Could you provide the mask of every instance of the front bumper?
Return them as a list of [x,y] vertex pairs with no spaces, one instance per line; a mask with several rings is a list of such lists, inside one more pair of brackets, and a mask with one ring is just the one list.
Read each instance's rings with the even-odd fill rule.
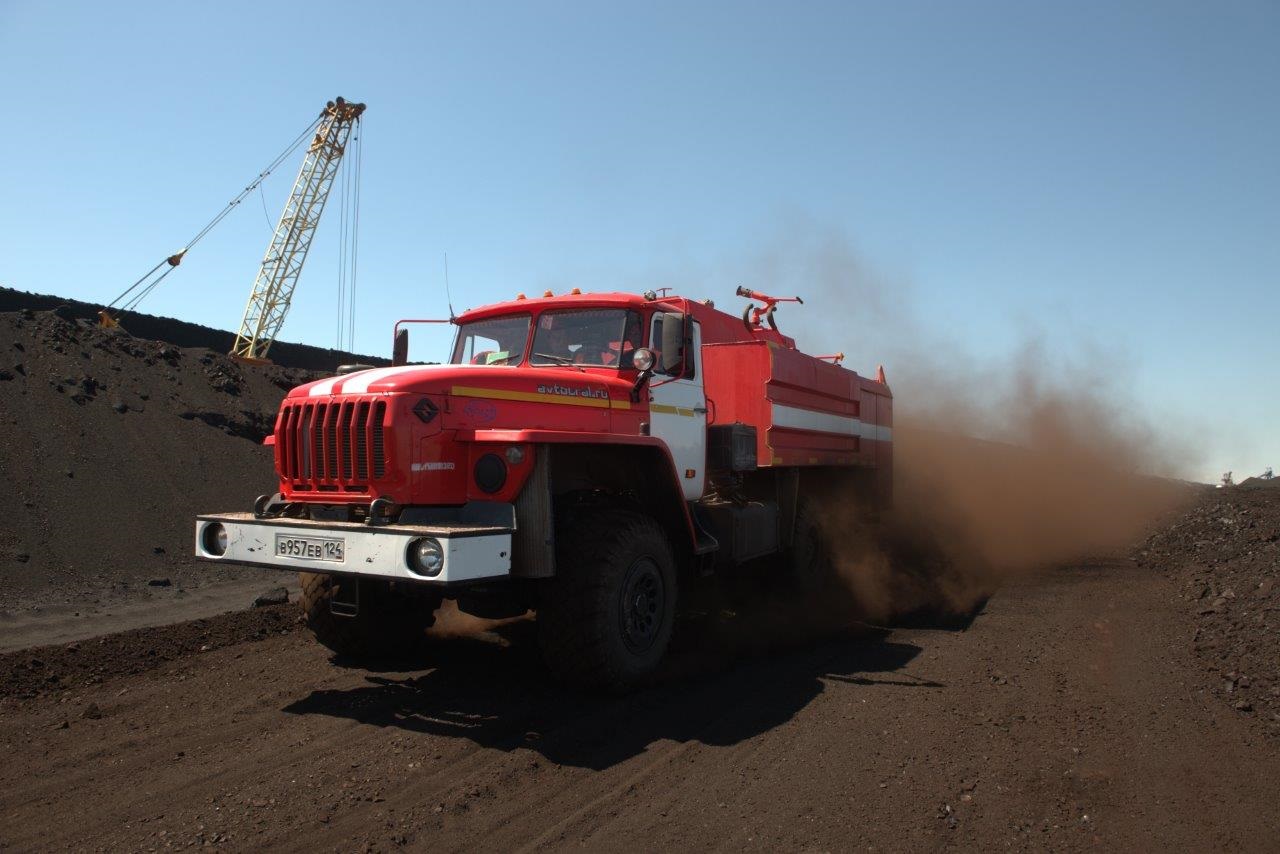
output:
[[[195,556],[207,561],[274,568],[279,570],[354,575],[437,585],[502,578],[510,575],[512,530],[508,528],[453,524],[369,526],[365,524],[281,518],[258,519],[251,513],[205,514],[197,517],[195,533]],[[409,544],[422,537],[431,537],[440,542],[445,558],[439,574],[429,577],[412,569],[408,559]],[[302,539],[318,543],[339,541],[342,548],[329,550],[330,559],[286,554],[288,543]],[[206,546],[206,528],[214,523],[222,525],[227,533],[227,548],[221,555],[214,553]]]

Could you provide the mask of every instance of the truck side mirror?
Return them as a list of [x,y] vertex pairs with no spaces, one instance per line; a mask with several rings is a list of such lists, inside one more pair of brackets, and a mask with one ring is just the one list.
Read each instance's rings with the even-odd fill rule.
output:
[[405,328],[397,331],[393,343],[392,366],[405,366],[408,362],[409,330]]
[[665,313],[662,318],[661,331],[661,373],[670,376],[682,376],[688,336],[685,329],[689,326],[687,315],[679,313]]
[[681,354],[682,358],[681,377],[693,378],[695,372],[694,368],[696,363],[693,358],[694,352],[694,329],[691,315],[684,314],[682,318],[682,343]]

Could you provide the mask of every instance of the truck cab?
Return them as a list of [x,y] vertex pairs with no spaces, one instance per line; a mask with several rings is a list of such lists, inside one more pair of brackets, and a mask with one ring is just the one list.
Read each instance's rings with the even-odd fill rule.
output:
[[346,373],[292,389],[282,403],[269,444],[280,489],[255,501],[253,511],[202,515],[196,521],[195,552],[203,560],[302,572],[304,611],[319,640],[343,655],[383,655],[406,651],[421,639],[443,597],[482,617],[535,613],[546,658],[553,671],[573,684],[616,690],[633,685],[657,668],[669,640],[680,583],[772,555],[784,575],[826,575],[811,492],[837,482],[871,504],[884,503],[891,461],[891,396],[886,385],[798,351],[793,340],[744,313],[741,319],[680,296],[574,292],[486,305],[459,315],[453,350],[445,364],[406,364],[406,330],[397,331],[394,366]]

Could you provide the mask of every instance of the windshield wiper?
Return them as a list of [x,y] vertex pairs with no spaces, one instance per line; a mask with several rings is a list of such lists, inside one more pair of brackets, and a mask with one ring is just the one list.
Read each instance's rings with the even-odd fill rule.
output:
[[568,365],[574,365],[572,357],[568,357],[542,353],[535,352],[531,355],[535,357],[550,360],[559,364]]

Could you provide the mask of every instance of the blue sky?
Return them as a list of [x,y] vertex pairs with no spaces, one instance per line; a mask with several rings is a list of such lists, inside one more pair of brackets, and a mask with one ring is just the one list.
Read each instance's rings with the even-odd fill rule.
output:
[[[731,307],[736,285],[822,295],[794,317],[818,350],[844,349],[863,371],[943,341],[977,372],[995,370],[1032,341],[1066,364],[1100,358],[1135,415],[1196,446],[1193,473],[1209,479],[1228,467],[1246,475],[1280,463],[1276,369],[1280,362],[1280,4],[1275,2],[1161,3],[422,3],[52,3],[0,0],[0,79],[7,81],[0,164],[0,284],[106,303],[200,228],[336,94],[366,102],[356,350],[385,353],[397,317],[444,315],[443,256],[447,251],[457,309],[544,288],[635,289],[672,283]],[[290,161],[199,246],[141,309],[234,329],[298,163]],[[337,207],[322,224],[281,338],[331,346],[336,339]]]

